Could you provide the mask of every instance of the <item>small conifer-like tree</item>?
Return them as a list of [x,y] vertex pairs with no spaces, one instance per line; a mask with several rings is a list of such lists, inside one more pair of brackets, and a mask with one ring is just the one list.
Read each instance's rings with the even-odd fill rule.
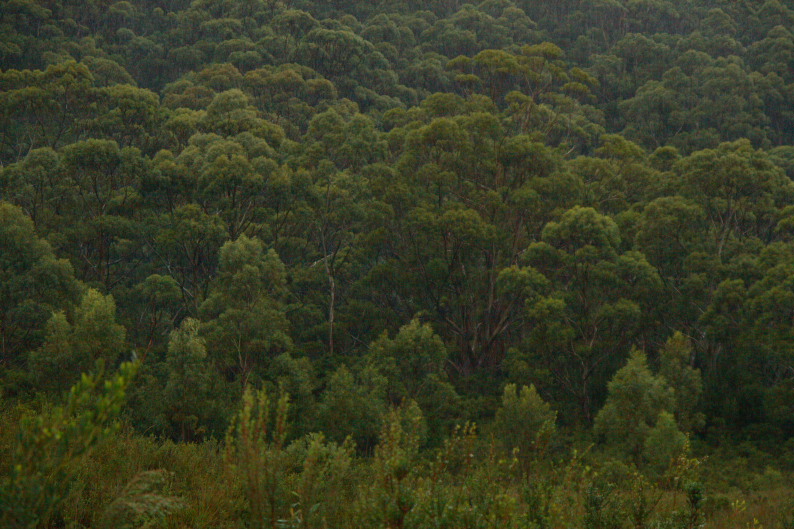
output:
[[495,432],[499,440],[507,450],[517,449],[520,458],[523,462],[527,463],[546,449],[556,430],[556,411],[552,410],[550,405],[541,398],[534,386],[524,386],[519,390],[515,384],[508,384],[504,390],[501,408],[497,411],[494,426]]
[[287,436],[287,415],[289,400],[287,394],[282,394],[275,406],[275,415],[271,410],[271,403],[265,391],[254,391],[247,387],[243,396],[241,410],[234,418],[226,436],[226,460],[233,472],[239,476],[245,497],[248,501],[250,527],[259,528],[275,527],[288,510],[288,493],[286,489],[287,457],[284,449]]
[[661,475],[670,465],[673,460],[687,451],[687,436],[679,430],[674,416],[668,412],[664,411],[659,414],[658,420],[645,439],[643,449],[643,459],[653,471]]
[[702,428],[704,424],[704,415],[697,410],[703,391],[703,384],[700,370],[691,366],[692,345],[689,339],[680,332],[677,332],[669,338],[660,352],[660,368],[659,373],[675,393],[675,402],[674,413],[676,421],[683,431],[689,432]]
[[204,341],[199,335],[199,321],[192,318],[186,318],[178,329],[171,332],[166,358],[168,376],[163,396],[166,418],[181,440],[193,440],[199,437],[207,419],[216,413],[214,407],[216,403],[211,394],[213,387],[212,374]]
[[653,374],[647,363],[646,355],[638,350],[633,350],[625,366],[618,370],[608,385],[608,395],[606,403],[596,416],[594,424],[595,433],[611,448],[624,455],[632,457],[636,462],[640,461],[646,438],[656,423],[661,412],[673,409],[674,403],[674,391],[668,386],[663,378]]

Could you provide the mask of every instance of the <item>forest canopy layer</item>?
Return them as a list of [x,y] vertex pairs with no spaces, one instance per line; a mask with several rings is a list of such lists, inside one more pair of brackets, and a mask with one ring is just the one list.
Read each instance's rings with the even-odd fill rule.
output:
[[[441,523],[428,498],[444,497],[483,513],[484,527],[624,527],[698,527],[705,518],[700,480],[728,494],[775,488],[794,467],[794,70],[794,5],[793,1],[662,0],[310,1],[250,0],[1,0],[0,21],[0,412],[11,427],[0,438],[0,518],[19,527],[120,527],[143,494],[149,499],[139,521],[177,526],[249,526],[464,527],[458,518]],[[715,503],[710,516],[740,525],[746,509]],[[707,453],[734,470],[735,480],[710,469],[694,472]],[[90,491],[91,471],[125,476]],[[184,481],[195,458],[209,460],[194,485]],[[208,484],[223,476],[235,484],[209,498]],[[344,505],[331,506],[319,498],[345,489]],[[110,462],[109,445],[128,451],[128,462]],[[369,478],[384,487],[363,492],[353,484]],[[659,490],[655,505],[642,494]]]

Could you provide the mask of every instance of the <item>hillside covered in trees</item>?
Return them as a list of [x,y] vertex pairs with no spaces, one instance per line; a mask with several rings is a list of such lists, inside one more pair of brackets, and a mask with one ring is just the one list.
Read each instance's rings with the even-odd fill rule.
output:
[[661,529],[793,527],[794,521],[794,55],[793,0],[484,0],[393,0],[4,0],[0,1],[0,523],[4,527],[136,527]]

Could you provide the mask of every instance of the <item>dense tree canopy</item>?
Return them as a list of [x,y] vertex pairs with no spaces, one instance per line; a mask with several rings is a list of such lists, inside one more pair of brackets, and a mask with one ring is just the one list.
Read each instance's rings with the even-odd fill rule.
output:
[[[731,2],[712,0],[487,1],[225,0],[120,1],[8,0],[0,8],[0,394],[20,406],[57,400],[88,371],[114,368],[132,357],[142,360],[124,417],[132,432],[191,443],[220,437],[233,420],[239,447],[247,442],[233,406],[250,386],[292,395],[283,412],[296,431],[258,439],[282,465],[299,452],[329,472],[341,472],[354,448],[371,456],[382,433],[373,462],[388,490],[372,502],[393,510],[394,519],[371,518],[390,527],[404,527],[402,487],[415,478],[394,469],[411,451],[388,442],[443,449],[468,438],[453,426],[475,420],[528,470],[558,435],[591,439],[608,455],[659,475],[695,441],[709,447],[720,436],[780,455],[794,431],[794,6],[791,1]],[[286,440],[321,431],[294,452],[284,453]],[[291,477],[309,498],[310,467]],[[251,475],[249,485],[259,487],[273,476]],[[246,392],[247,413],[263,404]]]

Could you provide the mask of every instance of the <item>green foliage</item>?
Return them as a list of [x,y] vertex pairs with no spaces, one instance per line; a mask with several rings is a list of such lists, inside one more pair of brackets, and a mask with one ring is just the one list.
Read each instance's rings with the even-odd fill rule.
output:
[[124,363],[117,374],[106,379],[101,371],[94,375],[83,375],[80,381],[72,387],[64,405],[26,419],[21,423],[15,449],[12,456],[9,474],[0,483],[0,519],[4,527],[30,528],[47,526],[58,511],[67,494],[81,462],[94,447],[118,428],[116,420],[125,397],[125,392],[137,368],[137,364]]
[[247,388],[242,399],[242,408],[233,420],[226,437],[225,459],[247,502],[247,520],[251,527],[274,527],[283,526],[324,527],[340,517],[344,510],[345,501],[352,501],[353,465],[353,446],[348,441],[341,445],[326,442],[322,434],[312,434],[287,446],[287,412],[290,398],[284,393],[273,408],[265,392]]
[[107,507],[100,518],[98,528],[121,528],[130,529],[136,527],[155,526],[164,522],[168,516],[185,506],[179,499],[162,495],[162,490],[168,477],[165,471],[160,470],[140,473],[125,487],[120,496]]
[[414,401],[399,408],[393,408],[384,422],[380,437],[380,442],[376,448],[372,466],[372,485],[364,491],[357,510],[358,524],[394,528],[403,527],[409,515],[416,505],[415,487],[416,473],[412,471],[418,461],[418,454],[425,428],[424,419],[419,408]]
[[614,490],[606,486],[601,486],[593,485],[587,490],[584,503],[585,511],[583,521],[585,529],[619,529],[622,525],[619,508],[615,504],[615,499]]
[[283,394],[275,405],[275,411],[271,411],[271,404],[265,391],[255,391],[247,387],[243,395],[242,408],[234,418],[226,436],[226,460],[234,472],[239,474],[240,485],[247,502],[247,518],[252,527],[273,527],[284,518],[289,508],[286,478],[288,470],[288,462],[286,452],[288,395]]
[[208,359],[204,341],[199,335],[200,323],[196,320],[189,318],[182,322],[180,328],[171,333],[166,358],[167,381],[162,395],[162,406],[167,420],[180,439],[186,441],[201,437],[207,428],[207,423],[217,418],[220,413],[217,392],[217,382],[213,378],[214,374]]
[[[609,393],[606,403],[597,415],[594,424],[594,431],[612,448],[638,462],[650,433],[656,424],[662,412],[672,409],[674,402],[674,393],[661,377],[655,376],[650,370],[644,353],[634,349],[625,366],[620,369],[609,383]],[[663,425],[667,426],[668,421],[664,421]]]
[[219,272],[216,284],[200,309],[205,323],[203,333],[207,338],[208,348],[218,360],[233,367],[238,372],[244,387],[252,372],[269,357],[290,347],[291,341],[287,333],[288,323],[282,311],[279,300],[284,290],[284,266],[273,249],[266,252],[261,241],[243,235],[234,242],[230,241],[221,247]]
[[700,370],[695,368],[691,367],[693,349],[690,341],[681,332],[677,332],[671,336],[660,351],[660,363],[659,374],[675,392],[675,405],[674,410],[676,422],[685,431],[695,431],[703,427],[704,419],[703,414],[698,411],[703,388]]
[[364,373],[357,378],[343,365],[329,377],[328,384],[317,407],[318,425],[332,441],[341,442],[350,435],[358,447],[363,448],[371,447],[375,444],[387,406],[381,380],[370,377],[370,373]]
[[643,458],[652,470],[660,473],[667,469],[679,456],[683,455],[688,447],[687,436],[679,430],[674,417],[671,413],[663,411],[659,415],[656,423],[648,433],[643,444]]
[[312,434],[303,440],[292,445],[289,450],[297,453],[292,456],[303,463],[299,474],[294,479],[294,493],[298,503],[290,508],[296,525],[309,528],[320,528],[343,519],[349,504],[354,499],[354,486],[358,478],[354,467],[353,446],[348,442],[341,444],[326,441],[322,434]]
[[393,340],[384,334],[370,345],[373,368],[386,379],[386,397],[393,406],[413,399],[431,419],[430,430],[438,432],[443,431],[457,411],[458,397],[454,389],[448,381],[445,369],[448,357],[445,345],[429,324],[422,324],[416,319],[402,327]]
[[42,387],[58,389],[73,382],[81,373],[89,371],[100,361],[112,367],[126,349],[125,344],[126,329],[115,321],[116,306],[112,296],[105,296],[93,289],[89,289],[76,309],[71,324],[63,312],[53,314],[47,325],[47,335],[41,348],[30,354],[29,361],[32,373]]
[[515,449],[522,461],[527,462],[543,456],[550,443],[554,438],[556,427],[556,412],[552,410],[550,405],[541,398],[534,386],[524,386],[519,390],[515,384],[507,384],[504,390],[501,407],[497,410],[494,422],[494,432],[498,440],[508,452]]
[[[0,469],[10,476],[11,440],[28,408],[64,405],[64,390],[102,361],[110,370],[130,353],[142,361],[139,384],[130,389],[128,437],[113,439],[124,456],[93,455],[46,526],[61,527],[105,525],[233,527],[256,509],[274,507],[252,524],[327,527],[695,527],[707,522],[715,527],[775,526],[774,516],[751,499],[752,509],[683,506],[684,437],[698,456],[739,446],[723,466],[741,477],[708,476],[725,496],[760,487],[782,504],[786,488],[774,464],[786,475],[794,405],[794,268],[794,87],[791,3],[662,0],[534,2],[527,0],[365,2],[358,0],[190,0],[99,2],[7,0],[0,11],[0,391]],[[238,416],[231,446],[260,445],[259,451],[234,451],[263,466],[244,479],[219,461],[214,443],[227,427],[233,403],[248,384],[291,394],[287,437],[242,435]],[[465,428],[453,427],[475,419],[494,437],[491,445]],[[602,442],[580,469],[578,454],[592,433]],[[400,451],[411,454],[408,473],[384,463]],[[401,434],[388,434],[393,406],[401,406]],[[172,474],[141,474],[162,467]]]
[[527,314],[533,326],[523,345],[530,357],[535,356],[547,366],[556,384],[555,390],[564,392],[572,399],[580,419],[589,420],[593,411],[593,385],[603,385],[619,359],[621,350],[629,347],[642,320],[645,306],[652,304],[654,295],[660,288],[661,282],[657,272],[638,251],[619,253],[621,238],[616,222],[592,208],[577,206],[563,213],[559,222],[549,222],[542,232],[543,242],[531,244],[526,251],[526,260],[547,277],[553,289],[545,296],[527,299]]
[[6,202],[0,202],[0,355],[5,363],[10,362],[19,363],[22,354],[39,346],[43,341],[46,323],[52,311],[71,309],[79,297],[80,285],[75,279],[71,265],[65,260],[57,259],[50,245],[36,235],[34,225],[21,209]]

